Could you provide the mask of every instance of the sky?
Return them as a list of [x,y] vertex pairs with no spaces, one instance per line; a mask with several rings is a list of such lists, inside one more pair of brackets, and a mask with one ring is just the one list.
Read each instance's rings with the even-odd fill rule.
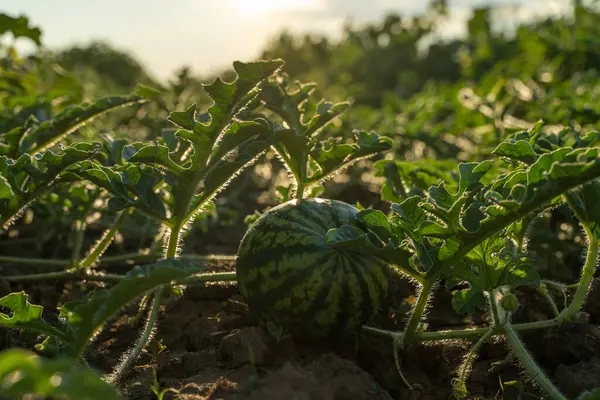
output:
[[[24,14],[43,31],[42,41],[44,46],[51,49],[59,49],[78,44],[83,45],[93,40],[104,40],[131,54],[146,66],[150,73],[158,79],[167,79],[175,70],[184,65],[190,66],[197,74],[207,74],[228,67],[235,60],[250,60],[256,58],[265,42],[285,28],[297,32],[310,32],[339,35],[343,24],[348,21],[359,23],[377,21],[391,10],[406,15],[412,15],[423,11],[428,1],[398,0],[169,0],[104,0],[100,1],[62,0],[0,0],[0,11],[13,16]],[[471,7],[486,4],[502,5],[508,18],[521,20],[533,17],[567,12],[569,0],[448,0],[452,14],[439,35],[446,36],[460,35],[464,30],[464,23]],[[28,44],[19,44],[24,50]]]

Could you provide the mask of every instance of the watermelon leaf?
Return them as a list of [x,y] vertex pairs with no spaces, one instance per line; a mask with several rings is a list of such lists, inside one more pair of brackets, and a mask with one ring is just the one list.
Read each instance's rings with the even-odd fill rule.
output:
[[[50,189],[52,185],[56,184],[56,179],[60,177],[67,168],[97,155],[103,146],[98,142],[92,143],[78,143],[63,148],[58,151],[47,150],[34,156],[23,154],[17,160],[4,156],[0,156],[0,190],[3,194],[0,198],[0,227],[5,229],[16,215],[30,202]],[[7,197],[8,192],[14,194]]]
[[366,233],[359,229],[351,225],[344,225],[339,228],[335,228],[329,229],[326,235],[326,243],[341,251],[363,251],[370,248],[375,249],[369,240]]
[[291,172],[295,181],[296,193],[297,198],[317,196],[320,191],[305,193],[305,190],[322,182],[361,159],[365,158],[390,149],[392,145],[391,139],[362,131],[353,131],[353,139],[350,143],[343,139],[343,135],[328,135],[327,127],[350,107],[349,102],[332,103],[313,97],[316,85],[312,83],[301,83],[296,81],[293,85],[289,83],[289,77],[282,72],[270,79],[258,97],[265,108],[279,116],[283,125],[292,132],[272,147],[279,155],[287,170]]
[[487,306],[487,300],[481,288],[475,287],[470,288],[457,291],[452,295],[452,306],[455,312],[459,314],[466,314],[475,312],[479,310],[485,310]]
[[106,190],[112,197],[109,202],[109,210],[114,211],[119,211],[130,207],[134,207],[160,221],[167,221],[165,205],[156,189],[161,183],[163,179],[159,172],[139,165],[129,164],[124,166],[106,167],[91,161],[85,161],[69,167],[59,177],[61,182],[67,182],[79,180],[86,180]]
[[132,143],[123,147],[122,155],[126,165],[119,168],[95,167],[77,173],[81,178],[90,180],[108,190],[113,197],[111,201],[112,209],[121,209],[132,206],[168,225],[183,226],[207,207],[212,198],[246,167],[251,164],[264,152],[283,138],[285,131],[276,129],[267,119],[254,113],[257,98],[262,82],[283,66],[283,60],[271,60],[246,63],[235,62],[233,67],[238,77],[229,84],[218,78],[212,83],[203,87],[213,103],[204,113],[200,112],[194,103],[185,109],[171,112],[167,119],[178,128],[173,134],[165,138],[161,144]]
[[99,375],[90,369],[81,367],[73,363],[72,360],[63,358],[47,359],[27,350],[14,348],[0,352],[0,390],[3,395],[21,397],[33,394],[38,395],[75,399],[99,400],[120,398],[116,389],[101,379]]
[[385,214],[379,210],[369,209],[358,212],[355,218],[357,223],[374,232],[381,240],[385,242],[390,238],[391,234],[391,226]]
[[33,305],[28,301],[29,295],[22,291],[9,294],[0,299],[0,307],[4,307],[12,312],[10,316],[6,314],[0,313],[0,326],[19,329],[27,329],[36,332],[56,337],[65,341],[66,336],[65,334],[44,320],[42,316],[43,307],[38,305]]
[[595,388],[597,389],[587,390],[580,394],[580,396],[576,399],[579,400],[600,400],[600,388]]
[[146,90],[141,90],[137,92],[126,96],[115,96],[102,98],[91,104],[76,105],[69,107],[51,119],[34,126],[24,131],[20,139],[19,148],[14,151],[11,155],[15,157],[21,154],[42,152],[53,146],[65,137],[90,122],[108,112],[125,107],[138,104],[142,104],[150,100],[144,96],[150,93]]

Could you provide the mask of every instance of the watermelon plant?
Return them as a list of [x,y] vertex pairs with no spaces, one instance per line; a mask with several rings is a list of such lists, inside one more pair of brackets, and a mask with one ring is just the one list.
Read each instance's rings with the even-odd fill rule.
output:
[[[390,216],[377,211],[363,211],[355,216],[353,222],[331,231],[330,236],[344,239],[333,245],[351,247],[354,251],[380,258],[417,284],[419,291],[404,332],[394,332],[368,326],[363,331],[392,339],[395,345],[402,348],[418,342],[454,339],[478,339],[457,372],[453,393],[456,398],[467,397],[466,382],[471,364],[481,346],[495,336],[502,336],[528,373],[552,399],[566,399],[535,362],[519,337],[519,332],[551,328],[569,322],[584,321],[581,310],[591,286],[598,259],[600,216],[598,202],[600,195],[600,162],[597,131],[581,135],[568,127],[557,133],[548,132],[541,121],[531,129],[514,133],[492,151],[495,158],[477,163],[460,163],[458,171],[458,179],[450,185],[445,182],[430,187],[426,195],[407,195],[407,188],[395,195],[404,198],[402,202],[392,204]],[[543,291],[549,285],[565,288],[561,283],[541,281],[527,250],[527,237],[530,226],[540,212],[567,205],[578,219],[587,237],[587,254],[581,270],[581,276],[570,302],[561,310],[550,296],[546,297],[557,314],[550,320],[514,323],[512,317],[519,305],[516,289],[523,285],[536,285]],[[426,330],[425,313],[432,296],[441,281],[453,292],[452,306],[459,314],[481,309],[488,310],[490,317],[489,327],[431,332]]]
[[[543,72],[537,80],[498,79],[494,70],[473,86],[428,87],[408,100],[389,94],[378,108],[359,108],[349,124],[392,133],[392,138],[361,130],[351,131],[339,120],[351,102],[330,102],[318,97],[315,83],[291,82],[280,59],[234,64],[235,79],[227,83],[220,78],[203,87],[212,104],[204,112],[198,102],[187,106],[190,81],[185,70],[171,87],[172,93],[141,86],[133,93],[82,103],[82,89],[65,90],[66,75],[52,77],[50,89],[38,83],[39,71],[10,53],[0,71],[0,234],[8,236],[16,225],[34,218],[64,222],[70,229],[71,255],[67,260],[0,256],[0,263],[58,268],[50,272],[7,274],[2,280],[13,284],[64,279],[97,285],[78,299],[61,305],[51,322],[40,305],[31,304],[26,290],[0,297],[0,326],[35,334],[35,351],[11,349],[0,351],[0,393],[16,397],[30,394],[98,399],[118,398],[124,379],[155,333],[159,311],[169,293],[181,293],[187,286],[211,281],[236,281],[250,314],[283,339],[283,329],[297,337],[335,337],[360,333],[390,340],[399,373],[408,387],[417,388],[402,376],[397,353],[420,342],[473,341],[449,389],[455,399],[469,397],[467,383],[474,360],[485,343],[503,339],[536,384],[552,399],[566,399],[523,343],[522,333],[555,329],[563,325],[585,323],[584,307],[598,262],[600,171],[597,125],[595,72],[552,83]],[[264,155],[274,155],[288,173],[291,184],[275,188],[282,202],[259,215],[246,232],[238,248],[235,272],[206,273],[205,257],[182,254],[183,240],[195,223],[216,209],[215,199],[249,166]],[[581,227],[587,249],[576,285],[540,278],[539,263],[561,264],[550,255],[544,261],[533,250],[540,220],[557,209],[574,215]],[[324,198],[325,182],[355,163],[393,149],[375,164],[375,172],[383,181],[380,195],[390,208],[389,213]],[[101,377],[88,362],[89,347],[125,305],[139,303],[138,320],[144,321],[138,338],[110,373]],[[390,279],[406,278],[418,289],[404,331],[395,331],[373,324],[388,295]],[[452,295],[452,306],[459,315],[485,311],[489,322],[477,328],[435,331],[428,328],[426,316],[434,295],[443,285]],[[107,113],[118,113],[125,107],[140,111],[141,124],[152,131],[149,139],[129,130],[126,137],[102,134]],[[128,223],[156,234],[147,250],[104,257]],[[534,286],[554,314],[546,320],[524,320],[520,314],[523,286]],[[39,30],[29,26],[27,19],[0,15],[0,31],[28,37],[39,45]],[[353,40],[366,41],[368,64],[383,65],[376,34],[356,35]],[[127,274],[108,273],[103,267],[123,260],[137,263]],[[90,225],[101,220],[102,234],[86,251],[84,244]],[[579,399],[597,399],[598,389],[581,393]],[[153,391],[159,398],[170,390],[161,391],[155,372]],[[65,228],[36,228],[51,237]],[[368,78],[374,93],[362,93],[360,97],[381,97],[372,81]],[[366,64],[349,75],[342,69],[343,80],[364,69],[375,78]],[[527,122],[546,115],[549,124]],[[556,293],[565,293],[564,306],[554,298]],[[383,33],[393,34],[391,19]],[[254,351],[249,345],[250,363],[254,367]],[[158,110],[170,115],[150,115]]]
[[286,187],[280,186],[276,188],[283,202],[294,198],[299,199],[319,196],[323,191],[323,182],[360,160],[390,149],[392,145],[391,138],[355,129],[349,139],[345,132],[328,131],[334,119],[344,113],[351,106],[349,102],[332,103],[315,97],[316,83],[290,82],[288,74],[280,73],[271,77],[259,96],[264,108],[274,114],[290,132],[272,147],[291,177],[292,184]]
[[[285,160],[294,165],[300,188],[308,182],[317,183],[336,170],[390,147],[375,134],[368,136],[374,145],[369,145],[361,135],[358,144],[329,143],[327,151],[340,156],[327,163],[321,153],[321,142],[309,136],[330,123],[340,113],[319,110],[306,122],[301,121],[305,113],[296,115],[295,131],[285,121],[274,123],[259,111],[270,109],[260,95],[268,79],[283,67],[282,59],[247,63],[233,63],[237,78],[228,84],[219,78],[203,88],[214,103],[202,114],[194,104],[181,111],[172,111],[167,119],[177,127],[173,136],[170,130],[158,141],[128,143],[110,138],[92,143],[76,142],[67,147],[56,144],[101,114],[117,107],[161,99],[157,90],[142,87],[134,95],[103,99],[91,105],[75,106],[40,124],[33,120],[0,136],[4,147],[0,172],[3,196],[0,211],[2,226],[6,229],[32,202],[57,193],[63,188],[69,187],[66,196],[72,209],[80,211],[74,222],[75,240],[72,259],[63,265],[67,269],[56,272],[9,276],[8,282],[22,282],[49,279],[73,279],[114,283],[112,287],[91,291],[83,299],[67,303],[60,308],[58,324],[47,323],[42,317],[42,307],[30,304],[26,292],[12,293],[0,299],[0,306],[10,310],[10,314],[1,314],[1,326],[30,330],[41,334],[40,350],[55,357],[56,364],[48,363],[29,353],[19,352],[5,356],[16,361],[4,372],[6,393],[22,393],[26,389],[49,395],[70,394],[79,396],[81,390],[93,390],[92,386],[47,385],[40,380],[40,387],[30,385],[27,380],[10,380],[10,376],[26,366],[32,374],[56,368],[66,385],[69,379],[77,379],[76,368],[85,364],[85,352],[91,341],[117,311],[142,297],[140,312],[147,312],[144,326],[137,341],[105,381],[117,386],[154,334],[159,309],[165,293],[170,287],[203,282],[235,279],[234,273],[200,274],[204,271],[196,262],[180,259],[181,241],[187,229],[200,214],[214,208],[212,201],[240,172],[268,150],[289,151],[280,143],[306,142],[303,152],[286,154]],[[132,213],[140,213],[161,225],[163,233],[154,242],[164,244],[163,261],[135,268],[126,275],[107,274],[100,270],[102,255],[114,240],[123,222]],[[115,214],[114,220],[98,241],[83,256],[82,246],[87,220],[99,204],[103,213]],[[102,396],[115,388],[96,379],[89,382],[104,388],[93,396]],[[307,176],[309,160],[322,163],[319,170]],[[3,259],[15,263],[36,263],[37,259]],[[299,200],[305,190],[297,189]],[[286,98],[295,95],[282,92]],[[299,108],[302,101],[293,105]]]
[[[519,337],[519,332],[552,328],[562,324],[582,322],[581,309],[591,285],[597,264],[600,230],[600,160],[599,135],[593,131],[581,137],[568,127],[557,133],[546,132],[541,121],[529,130],[516,132],[493,151],[495,158],[478,163],[460,163],[458,170],[458,181],[430,186],[426,195],[408,195],[408,187],[395,194],[402,202],[392,204],[389,216],[377,210],[358,210],[344,203],[315,199],[284,203],[263,214],[249,229],[240,247],[237,271],[240,288],[250,307],[266,319],[274,320],[293,332],[320,335],[333,327],[356,328],[374,315],[385,293],[385,269],[387,264],[418,286],[418,295],[405,330],[397,333],[366,325],[363,332],[390,338],[396,347],[404,348],[418,342],[454,339],[478,339],[457,372],[452,395],[457,398],[467,397],[466,382],[471,365],[480,347],[494,336],[503,336],[528,373],[552,399],[566,399],[535,362]],[[542,282],[526,249],[528,227],[542,211],[568,205],[578,219],[587,237],[587,254],[571,301],[561,311],[550,296],[546,296],[556,313],[553,319],[513,324],[512,317],[519,305],[516,289],[523,285],[537,285],[542,292],[549,285],[565,289],[565,285],[555,282]],[[431,332],[425,329],[426,309],[441,280],[453,293],[452,305],[458,313],[489,310],[489,327]]]
[[[39,308],[28,304],[26,293],[14,293],[3,298],[1,304],[13,312],[13,316],[4,316],[4,326],[37,329],[59,344],[59,353],[71,360],[74,365],[81,362],[87,344],[109,318],[126,304],[147,293],[153,295],[145,326],[139,340],[108,380],[116,384],[135,360],[154,331],[164,285],[202,271],[193,267],[172,267],[179,253],[181,237],[186,226],[238,172],[273,144],[284,131],[275,132],[265,118],[243,118],[248,112],[246,108],[258,93],[258,84],[284,64],[280,60],[235,65],[239,78],[229,85],[219,79],[204,88],[216,102],[199,120],[195,106],[171,114],[169,119],[180,128],[175,135],[181,140],[173,150],[162,144],[135,143],[117,148],[123,156],[113,164],[90,159],[92,154],[89,150],[99,151],[102,146],[87,144],[74,144],[75,150],[58,156],[49,149],[32,157],[26,152],[17,160],[4,156],[2,175],[7,194],[1,218],[8,223],[28,203],[55,185],[85,181],[90,182],[110,195],[106,206],[108,210],[120,212],[114,223],[88,254],[66,272],[94,281],[93,267],[118,231],[122,219],[129,210],[135,209],[157,220],[168,232],[165,238],[164,258],[166,263],[134,270],[126,276],[117,277],[119,283],[110,289],[95,291],[84,300],[66,304],[60,310],[62,326],[55,327],[43,322]],[[84,122],[74,114],[65,117],[61,115],[46,123],[45,131],[58,139]],[[7,144],[28,142],[17,136],[42,131],[23,127],[4,136]],[[115,160],[110,144],[103,159]],[[102,281],[116,278],[102,274]],[[13,280],[28,279],[17,275]]]

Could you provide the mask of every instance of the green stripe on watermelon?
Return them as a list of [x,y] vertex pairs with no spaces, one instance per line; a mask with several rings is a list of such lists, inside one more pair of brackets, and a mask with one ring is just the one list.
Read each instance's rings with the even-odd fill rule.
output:
[[312,198],[291,201],[272,208],[259,217],[246,233],[239,247],[236,270],[239,288],[252,314],[265,322],[269,320],[287,329],[289,333],[316,336],[325,336],[344,330],[354,330],[365,323],[377,313],[387,294],[387,265],[380,260],[365,254],[348,251],[342,252],[325,242],[325,235],[329,230],[350,223],[359,210],[351,205],[338,201]]
[[[309,269],[294,269],[278,270],[276,274],[271,274],[271,269],[264,273],[264,268],[255,268],[250,271],[245,280],[246,284],[240,287],[253,294],[248,299],[248,303],[257,302],[273,302],[290,295],[292,289],[298,281],[303,281],[309,277],[313,272]],[[268,288],[269,280],[273,279],[278,280],[282,277],[286,278],[286,282],[282,283],[276,287]],[[326,261],[328,256],[322,255],[314,262],[321,263]],[[270,264],[262,264],[265,266],[270,267]]]

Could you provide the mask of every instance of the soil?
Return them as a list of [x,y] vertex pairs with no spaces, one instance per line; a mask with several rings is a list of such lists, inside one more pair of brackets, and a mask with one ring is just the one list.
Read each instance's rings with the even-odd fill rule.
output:
[[[172,295],[164,302],[154,340],[122,382],[123,393],[130,399],[156,399],[151,389],[155,374],[161,390],[172,388],[163,399],[246,400],[278,399],[291,400],[366,400],[402,399],[445,400],[449,398],[456,370],[470,347],[467,341],[449,341],[416,345],[399,352],[400,368],[414,389],[410,391],[400,378],[394,360],[391,342],[362,334],[315,343],[288,336],[278,338],[259,323],[251,319],[234,283],[200,285],[187,288],[181,296]],[[600,285],[595,284],[585,310],[589,318],[588,323],[564,326],[560,329],[532,332],[523,336],[532,355],[563,392],[573,400],[582,390],[600,387]],[[544,398],[524,374],[502,341],[494,341],[484,345],[474,363],[467,386],[470,399],[540,399]],[[104,373],[109,373],[138,337],[143,321],[136,320],[137,305],[131,305],[120,313],[104,330],[90,347],[87,356],[89,363]],[[0,280],[0,296],[19,290],[28,291],[31,303],[44,305],[46,320],[54,319],[56,307],[81,295],[84,286],[80,283],[66,282],[10,285]],[[415,293],[410,283],[393,279],[386,306],[372,323],[390,329],[402,329],[407,320],[408,298]],[[450,295],[440,289],[428,313],[428,329],[456,328],[482,325],[487,317],[481,313],[463,319],[452,311]],[[532,321],[550,317],[551,311],[535,290],[525,289],[519,293],[521,306],[515,316],[515,321]],[[191,251],[208,250],[234,254],[242,230],[238,227],[211,231],[211,240],[205,240],[206,248],[200,249],[190,246]],[[20,336],[14,331],[0,330],[0,348],[27,346],[29,338]],[[210,266],[215,271],[234,271],[234,264],[221,262]],[[159,342],[166,348],[158,354],[157,350]]]
[[[161,389],[174,388],[178,393],[168,392],[164,399],[202,399],[206,400],[261,399],[310,400],[448,399],[455,370],[468,350],[469,343],[461,341],[420,344],[400,352],[400,365],[408,381],[420,389],[411,391],[402,382],[394,364],[390,341],[363,335],[328,342],[312,343],[288,336],[278,339],[250,317],[235,284],[210,284],[188,288],[182,296],[171,296],[165,301],[154,340],[122,383],[124,395],[131,399],[155,399],[150,389],[155,373]],[[589,307],[590,323],[565,326],[558,330],[532,332],[523,336],[531,353],[557,385],[570,398],[576,398],[581,391],[600,386],[600,333],[597,307]],[[492,399],[543,398],[541,394],[530,384],[501,341],[485,344],[474,363],[468,384],[469,399]],[[109,373],[137,337],[143,321],[135,321],[136,307],[131,306],[120,314],[93,343],[87,355],[88,361],[102,372]],[[9,287],[5,282],[0,289],[3,293],[23,289],[31,293],[31,302],[44,304],[49,311],[76,295],[78,286],[70,283],[62,284]],[[429,313],[430,330],[480,324],[484,315],[476,315],[471,321],[461,320],[448,310],[450,302],[447,294],[440,291]],[[377,316],[376,324],[390,328],[403,326],[406,315],[390,312]],[[538,300],[534,292],[523,291],[519,297],[529,304],[515,316],[517,320],[531,318],[531,305]],[[27,345],[15,332],[0,331],[2,348]],[[412,293],[410,285],[396,281],[390,294],[390,299],[404,299]],[[214,266],[214,270],[231,270],[234,265],[224,263]],[[545,307],[536,307],[535,318],[545,318]],[[595,286],[590,298],[598,298],[600,291],[600,284]],[[159,341],[167,349],[159,354],[154,349]],[[389,308],[402,308],[390,301]],[[47,311],[47,319],[52,320],[51,312]],[[528,397],[517,397],[521,393],[527,393]],[[504,383],[504,394],[501,389],[500,380]]]

